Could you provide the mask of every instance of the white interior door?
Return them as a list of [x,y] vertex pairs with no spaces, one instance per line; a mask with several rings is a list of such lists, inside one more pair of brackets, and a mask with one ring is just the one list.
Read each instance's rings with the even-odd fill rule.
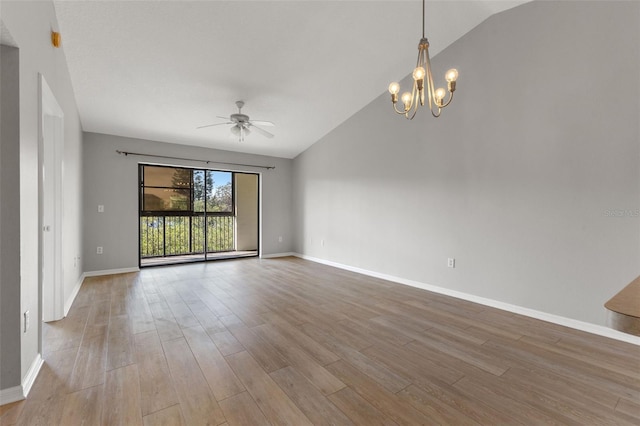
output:
[[40,220],[41,228],[40,251],[40,271],[42,314],[43,321],[52,321],[62,319],[64,315],[64,301],[62,255],[63,176],[64,118],[62,110],[43,76],[41,75],[41,100],[40,145],[39,149],[40,155]]

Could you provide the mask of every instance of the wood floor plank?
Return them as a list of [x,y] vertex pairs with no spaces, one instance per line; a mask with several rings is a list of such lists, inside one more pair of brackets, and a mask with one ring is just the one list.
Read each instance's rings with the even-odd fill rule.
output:
[[289,365],[288,361],[267,341],[260,337],[251,330],[245,326],[238,326],[230,331],[234,336],[266,372],[271,372]]
[[535,345],[549,352],[567,357],[577,362],[583,363],[597,368],[606,370],[608,374],[615,374],[619,377],[624,378],[628,383],[635,384],[640,384],[640,361],[633,365],[622,365],[613,361],[612,363],[609,357],[596,359],[592,356],[585,354],[581,351],[574,351],[563,347],[559,345],[555,345],[537,341],[526,336],[519,340],[524,343]]
[[186,328],[194,326],[200,324],[189,308],[181,299],[180,301],[176,302],[172,302],[168,303],[170,309],[176,321],[181,328]]
[[252,329],[265,340],[271,342],[274,347],[283,355],[291,366],[293,366],[325,395],[333,393],[345,387],[345,384],[339,380],[298,347],[294,346],[292,342],[281,334],[273,327],[268,324],[264,324]]
[[251,397],[248,392],[245,391],[221,401],[220,404],[229,425],[230,426],[261,425],[267,425],[271,424],[267,419]]
[[193,302],[188,304],[195,317],[208,334],[214,334],[219,332],[223,332],[227,330],[223,323],[218,319],[218,316],[213,313],[201,300],[197,302]]
[[586,339],[571,335],[567,333],[555,344],[569,351],[569,353],[578,352],[584,355],[587,355],[593,359],[598,360],[605,360],[628,368],[636,372],[640,370],[640,345],[634,350],[624,350],[618,346],[609,342],[605,345],[595,345],[590,341]]
[[312,424],[309,420],[282,390],[265,371],[260,366],[246,350],[229,356],[226,358],[237,375],[254,400],[271,423],[275,425],[284,425],[299,426]]
[[24,400],[6,404],[0,406],[0,425],[4,425],[9,426],[16,424],[22,412],[25,402]]
[[91,306],[88,319],[87,320],[87,325],[91,325],[95,326],[100,325],[107,325],[109,321],[111,304],[110,298],[105,300],[101,300],[96,302]]
[[[413,396],[410,398],[412,405],[416,405],[415,402],[423,398],[433,398],[450,407],[454,407],[457,412],[481,424],[507,424],[512,422],[510,418],[504,415],[500,407],[494,407],[484,404],[477,398],[470,397],[461,392],[451,384],[440,379],[434,371],[426,370],[420,374],[412,375],[414,384],[406,389],[411,388]],[[484,376],[490,374],[478,369],[475,373]],[[404,364],[404,361],[398,360],[397,364]],[[440,404],[438,404],[442,410],[446,409]],[[406,397],[409,395],[402,395]]]
[[286,367],[269,374],[273,379],[306,416],[317,426],[322,425],[352,425],[353,423],[310,382],[301,374],[292,367]]
[[228,331],[224,331],[213,334],[209,334],[211,338],[216,345],[219,351],[225,356],[240,352],[245,350],[244,346]]
[[60,422],[61,425],[100,425],[103,407],[102,401],[103,395],[103,386],[99,385],[94,387],[85,389],[68,394],[65,399],[62,416]]
[[[503,387],[487,385],[465,377],[454,385],[457,390],[461,390],[463,394],[469,399],[473,399],[477,403],[483,403],[497,411],[502,423],[513,423],[526,424],[530,423],[541,424],[559,424],[572,423],[570,419],[557,416],[551,416],[543,411],[538,410],[527,403],[514,398],[506,382]],[[489,420],[487,417],[488,410],[479,409],[469,415],[482,423],[489,421],[496,422],[496,417],[495,413]]]
[[185,339],[181,338],[163,343],[165,353],[174,385],[185,421],[189,425],[216,425],[225,421],[222,411],[215,399]]
[[341,360],[327,366],[327,369],[379,410],[400,425],[428,424],[428,418],[404,400],[392,393],[346,362]]
[[131,332],[134,334],[142,333],[156,329],[154,319],[145,297],[141,299],[136,300],[128,310],[128,315],[130,319]]
[[43,349],[45,357],[51,352],[68,349],[78,348],[80,345],[89,314],[91,310],[91,306],[83,306],[76,309],[71,310],[65,319],[61,321],[47,323],[43,323],[43,331],[47,344]]
[[428,332],[429,338],[418,341],[414,341],[408,344],[407,347],[425,346],[453,357],[497,376],[501,375],[509,368],[507,363],[502,360],[496,355],[498,351],[491,351],[494,353],[487,353],[491,348],[478,347],[461,343],[456,338],[447,338],[442,336],[441,332],[431,328]]
[[134,341],[129,322],[129,318],[126,316],[111,316],[108,331],[107,346],[106,367],[107,371],[124,366],[129,365],[135,362],[134,347]]
[[315,329],[314,334],[315,338],[322,342],[335,353],[375,381],[385,387],[394,394],[412,383],[410,381],[382,363],[370,358],[363,351],[358,351],[334,338],[331,334]]
[[64,409],[65,395],[62,395],[57,397],[44,400],[28,400],[25,404],[19,417],[16,425],[21,426],[47,426],[60,424],[60,420]]
[[326,365],[340,359],[340,357],[318,342],[308,336],[295,326],[295,322],[292,324],[288,323],[283,314],[279,312],[265,315],[269,323],[275,327],[280,334],[298,346],[317,361],[321,365]]
[[348,416],[355,425],[382,426],[397,426],[397,423],[386,417],[372,405],[352,389],[347,387],[327,397]]
[[156,412],[179,403],[161,343],[156,330],[135,335],[135,342],[136,364],[137,362],[140,387],[140,403],[143,416]]
[[174,405],[164,409],[147,415],[143,417],[143,422],[144,426],[186,426],[179,405]]
[[411,385],[399,392],[398,396],[409,402],[413,407],[427,415],[432,422],[437,424],[474,425],[480,424],[464,414],[465,413],[445,403],[441,400],[431,395],[417,386]]
[[184,328],[183,332],[188,343],[212,392],[217,400],[220,401],[244,391],[245,389],[213,342],[201,326],[197,326],[190,328]]
[[[564,411],[568,410],[571,414],[566,414],[567,417],[573,418],[579,421],[585,421],[582,419],[590,419],[589,422],[597,422],[603,424],[607,423],[614,424],[621,421],[622,417],[617,418],[615,422],[611,415],[615,414],[610,410],[612,409],[599,401],[591,399],[585,396],[585,388],[578,392],[572,386],[559,386],[549,387],[547,382],[543,380],[539,380],[538,376],[534,375],[523,369],[512,368],[508,371],[509,375],[503,378],[511,383],[515,383],[521,385],[531,392],[544,395],[554,400],[553,407],[564,415]],[[573,416],[577,413],[582,413],[579,415]]]
[[640,400],[640,383],[636,383],[625,377],[621,377],[614,372],[608,375],[606,370],[586,365],[576,361],[569,357],[546,351],[537,345],[519,341],[511,342],[496,340],[488,340],[483,346],[488,346],[502,353],[502,357],[507,359],[515,365],[533,365],[539,368],[546,369],[561,377],[568,376],[570,380],[590,386],[601,388],[621,397],[633,400]]
[[81,345],[79,349],[71,379],[70,387],[74,390],[78,390],[103,384],[105,380],[105,372],[107,341],[108,325],[97,325],[93,326],[87,325]]
[[104,386],[104,408],[102,411],[102,425],[125,425],[129,426],[142,425],[142,417],[140,403],[140,388],[138,376],[138,366],[134,364],[109,371],[106,376],[106,382]]
[[383,344],[377,344],[362,351],[368,357],[384,364],[406,377],[410,377],[413,382],[420,381],[430,381],[434,379],[438,379],[448,383],[453,383],[463,377],[464,373],[459,370],[437,362],[424,353],[412,351],[405,347],[399,347]]
[[77,355],[79,349],[68,349],[50,353],[45,359],[38,376],[35,381],[29,396],[29,400],[44,400],[62,396],[75,390],[71,388],[71,378]]
[[638,420],[638,424],[640,424],[640,401],[632,401],[622,398],[621,398],[615,408],[615,411],[625,414]]
[[542,368],[518,366],[513,366],[502,376],[506,379],[512,379],[515,381],[526,381],[537,384],[540,388],[544,388],[557,391],[565,397],[577,399],[576,400],[604,406],[610,409],[614,409],[619,401],[618,397],[611,393],[593,386],[588,386],[577,381],[572,381],[570,377],[559,377]]
[[359,320],[350,320],[341,320],[338,324],[345,329],[350,331],[355,335],[365,336],[369,338],[374,337],[376,341],[381,341],[386,342],[392,345],[403,345],[413,340],[413,339],[400,334],[389,328],[378,324],[373,324],[367,321]]

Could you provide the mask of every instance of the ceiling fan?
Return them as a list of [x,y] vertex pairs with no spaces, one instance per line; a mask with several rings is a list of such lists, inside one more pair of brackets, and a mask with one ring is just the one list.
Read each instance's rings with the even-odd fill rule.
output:
[[229,120],[225,122],[206,125],[197,127],[197,129],[222,125],[233,125],[230,129],[232,134],[238,136],[240,142],[244,141],[246,136],[250,134],[253,129],[260,134],[268,138],[274,138],[273,134],[257,126],[274,126],[274,122],[259,120],[250,120],[249,116],[241,112],[245,102],[240,100],[235,103],[238,108],[238,113],[231,114],[229,117],[217,116],[219,118]]

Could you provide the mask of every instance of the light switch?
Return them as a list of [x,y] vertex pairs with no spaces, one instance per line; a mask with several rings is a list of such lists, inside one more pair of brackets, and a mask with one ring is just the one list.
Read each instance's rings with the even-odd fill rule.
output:
[[98,205],[98,213],[103,213],[104,211],[104,205]]

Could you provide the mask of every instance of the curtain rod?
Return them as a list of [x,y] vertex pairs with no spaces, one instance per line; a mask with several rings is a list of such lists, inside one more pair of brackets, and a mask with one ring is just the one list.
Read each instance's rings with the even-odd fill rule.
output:
[[160,158],[189,161],[200,162],[208,164],[212,163],[215,164],[231,165],[240,166],[260,168],[270,170],[275,168],[275,166],[267,166],[247,164],[228,162],[223,162],[210,160],[194,159],[178,157],[150,154],[131,152],[116,150],[117,153],[126,156],[130,155],[137,156],[142,156]]

